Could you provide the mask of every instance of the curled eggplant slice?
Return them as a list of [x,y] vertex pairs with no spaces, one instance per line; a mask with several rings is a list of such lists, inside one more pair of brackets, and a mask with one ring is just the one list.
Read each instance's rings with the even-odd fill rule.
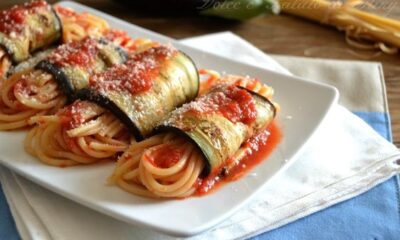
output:
[[42,0],[36,0],[21,5],[17,5],[7,10],[0,11],[0,46],[7,52],[14,64],[18,63],[28,58],[30,54],[41,48],[48,46],[60,41],[62,36],[62,25],[60,20],[51,5]]
[[10,69],[7,75],[10,76],[13,74],[20,72],[25,71],[29,69],[35,68],[36,65],[50,55],[54,50],[54,48],[50,48],[36,53],[26,60],[19,63],[11,68]]
[[87,38],[80,41],[65,44],[58,47],[47,57],[36,65],[35,68],[50,73],[58,83],[64,93],[68,97],[69,101],[75,100],[75,92],[88,86],[90,76],[104,71],[114,65],[122,63],[127,59],[127,53],[118,46],[110,42],[103,39],[97,39]]
[[125,64],[117,65],[105,72],[97,75],[91,78],[89,88],[80,91],[78,95],[79,99],[93,101],[109,110],[119,118],[128,128],[134,134],[135,138],[139,141],[148,136],[154,129],[157,124],[169,113],[177,107],[192,100],[197,96],[199,88],[199,77],[197,69],[192,60],[185,54],[169,46],[163,45],[158,45],[130,57]]
[[155,130],[156,133],[165,132],[174,132],[185,137],[195,145],[202,153],[206,162],[205,168],[203,174],[207,175],[212,172],[220,170],[220,167],[226,165],[230,157],[234,155],[245,141],[258,132],[266,128],[271,123],[275,116],[276,112],[275,106],[266,98],[248,90],[234,85],[220,85],[215,87],[209,92],[190,103],[186,104],[172,112]]

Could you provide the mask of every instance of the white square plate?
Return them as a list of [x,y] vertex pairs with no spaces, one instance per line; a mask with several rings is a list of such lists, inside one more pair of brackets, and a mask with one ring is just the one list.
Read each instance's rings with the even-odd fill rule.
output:
[[[0,162],[6,166],[33,181],[51,190],[86,206],[129,223],[146,227],[169,234],[177,236],[188,236],[196,234],[208,229],[225,219],[247,203],[268,181],[272,177],[289,165],[317,128],[331,107],[337,101],[338,93],[334,87],[310,82],[302,79],[283,75],[234,61],[185,46],[169,38],[133,25],[85,6],[71,2],[60,2],[61,6],[69,7],[79,12],[85,11],[104,18],[115,28],[125,30],[133,37],[145,37],[162,42],[172,42],[174,46],[182,50],[192,57],[199,68],[208,68],[233,74],[247,75],[261,79],[276,90],[274,99],[282,106],[278,122],[283,133],[282,141],[272,155],[253,170],[257,177],[245,177],[235,182],[229,183],[211,194],[201,197],[195,197],[183,200],[153,200],[135,196],[127,193],[118,188],[105,185],[106,179],[113,171],[114,163],[108,163],[86,166],[71,167],[62,169],[41,164],[38,160],[25,153],[22,145],[26,131],[10,132],[0,132]],[[292,120],[288,121],[284,116],[291,116]]]

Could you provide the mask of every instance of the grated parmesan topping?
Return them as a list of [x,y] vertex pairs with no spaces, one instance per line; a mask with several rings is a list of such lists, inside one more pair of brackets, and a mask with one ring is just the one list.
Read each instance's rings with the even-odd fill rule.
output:
[[98,52],[100,48],[98,40],[90,38],[85,38],[84,40],[70,43],[62,45],[55,50],[47,59],[50,62],[58,66],[62,67],[70,65],[78,66],[87,67],[93,63]]
[[16,5],[11,8],[6,10],[0,11],[0,32],[6,34],[12,38],[16,38],[20,34],[21,34],[26,27],[25,20],[27,15],[40,13],[42,11],[47,10],[51,7],[45,1],[41,0],[37,0],[26,3],[22,5]]
[[184,105],[173,113],[173,117],[166,121],[166,125],[175,124],[181,122],[187,113],[192,113],[196,115],[212,114],[216,113],[222,115],[233,123],[241,122],[245,124],[250,124],[256,120],[257,113],[254,100],[250,93],[247,91],[230,84],[231,85],[217,85],[209,92],[196,100]]
[[93,117],[102,113],[104,110],[100,107],[94,103],[89,102],[87,101],[83,101],[77,100],[79,101],[76,101],[72,104],[67,106],[63,108],[56,114],[61,118],[60,122],[69,129],[73,129],[80,126]]
[[95,89],[106,94],[109,90],[120,91],[126,91],[132,94],[143,92],[151,89],[154,80],[157,76],[162,65],[175,54],[177,53],[177,50],[168,46],[157,46],[135,55],[132,55],[124,64],[116,65],[105,72],[94,76],[90,78],[90,86]]

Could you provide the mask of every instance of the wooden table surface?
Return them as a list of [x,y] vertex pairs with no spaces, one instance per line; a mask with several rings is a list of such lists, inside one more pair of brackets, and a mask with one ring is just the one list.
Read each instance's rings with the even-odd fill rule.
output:
[[[244,22],[234,22],[221,19],[201,17],[194,14],[184,16],[168,15],[161,13],[148,12],[135,8],[126,6],[111,0],[88,0],[79,2],[143,27],[177,39],[222,31],[231,31],[239,35],[267,53],[300,56],[341,59],[365,60],[364,56],[358,56],[345,42],[343,34],[339,32],[335,29],[302,19],[284,14],[277,16],[263,17]],[[383,65],[392,124],[393,135],[395,144],[400,148],[400,56],[396,55],[392,56],[383,54],[372,59],[372,61],[380,61]],[[23,0],[2,0],[0,3],[0,10],[17,3],[24,2]],[[371,53],[356,51],[356,52],[370,57]]]

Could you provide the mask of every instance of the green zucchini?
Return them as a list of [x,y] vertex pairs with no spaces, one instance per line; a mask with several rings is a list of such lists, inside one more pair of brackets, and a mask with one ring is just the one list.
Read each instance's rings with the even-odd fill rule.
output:
[[[215,170],[219,170],[226,164],[228,159],[237,151],[246,140],[256,133],[264,129],[271,123],[275,116],[276,112],[275,107],[268,99],[248,90],[236,86],[220,85],[193,102],[185,105],[171,113],[168,118],[161,123],[156,129],[156,133],[172,131],[177,133],[185,137],[193,143],[201,152],[206,160],[206,166],[203,174],[207,175]],[[214,99],[221,98],[221,94],[225,96],[228,91],[232,91],[232,89],[239,89],[246,92],[251,97],[256,115],[254,119],[250,122],[233,121],[217,111],[207,112],[200,112],[195,109],[208,109],[214,103],[209,99]]]
[[[132,57],[123,65],[116,66],[92,79],[90,88],[80,91],[78,97],[83,100],[88,100],[93,101],[109,110],[121,120],[130,130],[138,141],[146,137],[153,131],[155,126],[170,112],[183,104],[192,100],[197,96],[199,89],[199,77],[197,69],[192,60],[185,54],[175,49],[161,45],[149,49]],[[140,91],[134,92],[128,88],[136,84],[139,88],[144,84],[150,84],[147,89]],[[165,57],[160,57],[155,56],[157,52],[165,52]],[[128,87],[123,87],[128,82]]]
[[41,0],[37,0],[17,6],[1,12],[0,15],[0,46],[7,52],[14,64],[18,63],[25,60],[30,57],[30,54],[41,48],[49,46],[57,42],[60,42],[62,37],[62,25],[60,20],[51,5]]

